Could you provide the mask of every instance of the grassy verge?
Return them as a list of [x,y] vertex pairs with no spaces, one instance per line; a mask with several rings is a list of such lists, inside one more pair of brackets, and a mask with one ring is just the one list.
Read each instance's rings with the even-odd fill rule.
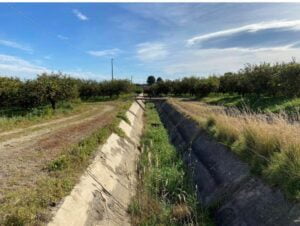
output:
[[[34,187],[28,188],[25,187],[20,190],[11,193],[0,199],[0,225],[43,225],[51,219],[51,209],[57,205],[64,196],[68,195],[86,168],[91,162],[99,145],[104,143],[108,137],[113,132],[119,134],[120,132],[118,125],[121,119],[117,116],[111,123],[95,132],[91,135],[80,142],[66,149],[58,158],[46,165],[41,173],[41,177]],[[132,101],[128,101],[124,102],[120,102],[120,104],[116,111],[116,115],[119,114],[123,115],[125,111],[130,107]]]
[[211,225],[205,212],[197,202],[195,191],[186,169],[178,153],[175,149],[169,142],[168,136],[167,132],[163,126],[153,104],[146,104],[146,117],[145,130],[142,139],[143,151],[138,165],[139,181],[136,195],[133,199],[129,208],[129,211],[132,217],[132,221],[133,225],[188,225],[192,224],[197,225]]
[[90,106],[83,104],[79,99],[69,102],[60,102],[55,110],[52,109],[51,106],[44,106],[37,108],[30,109],[26,110],[22,109],[5,109],[0,110],[0,131],[8,130],[13,128],[20,127],[28,126],[49,120],[67,116],[75,113],[79,113],[87,110]]
[[212,93],[206,97],[199,99],[207,104],[222,105],[228,107],[236,107],[240,109],[248,108],[253,111],[271,112],[276,113],[284,111],[288,113],[298,113],[300,108],[300,98],[273,97],[250,95],[243,96],[236,94],[232,94]]
[[265,115],[239,111],[232,108],[230,112],[216,106],[204,105],[191,105],[186,102],[171,100],[171,103],[175,105],[179,110],[188,114],[198,121],[200,126],[220,142],[226,145],[250,165],[253,173],[260,176],[271,185],[280,188],[290,200],[296,201],[300,202],[300,141],[299,136],[300,126],[299,122],[293,122],[287,121],[281,114],[270,114],[266,117]]

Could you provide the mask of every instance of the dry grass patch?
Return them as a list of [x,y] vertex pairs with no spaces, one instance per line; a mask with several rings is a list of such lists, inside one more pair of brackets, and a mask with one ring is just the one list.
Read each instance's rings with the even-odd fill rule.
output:
[[264,114],[252,112],[248,109],[242,111],[235,108],[227,109],[217,106],[212,106],[197,102],[180,101],[172,99],[170,103],[177,107],[181,111],[191,116],[198,121],[201,127],[207,131],[221,142],[228,146],[236,153],[249,163],[254,173],[261,176],[267,181],[274,186],[279,186],[290,199],[300,201],[300,125],[299,121],[292,121],[285,113],[277,114]]

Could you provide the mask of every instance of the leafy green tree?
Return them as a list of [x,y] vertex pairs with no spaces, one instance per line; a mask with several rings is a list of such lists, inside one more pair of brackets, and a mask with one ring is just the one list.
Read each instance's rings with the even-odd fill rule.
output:
[[281,90],[284,95],[292,97],[299,97],[300,95],[300,65],[293,62],[292,63],[285,65],[280,72]]
[[17,105],[19,98],[19,91],[22,85],[22,83],[19,79],[15,78],[0,77],[0,108],[5,107],[12,107]]
[[155,84],[156,80],[154,76],[153,75],[149,75],[151,76],[148,76],[147,80],[147,84],[150,86],[154,84]]
[[49,74],[44,73],[40,75],[38,75],[37,82],[37,88],[39,93],[42,100],[42,102],[49,103],[50,103],[53,109],[56,109],[56,105],[58,101],[69,100],[73,99],[78,97],[78,90],[77,85],[75,80],[60,73],[58,74],[53,74],[55,73]]
[[93,80],[81,80],[78,84],[79,90],[79,94],[81,98],[86,99],[91,98],[89,97],[101,96],[102,93],[101,92],[102,87],[99,84],[99,83]]
[[217,92],[219,89],[219,80],[216,76],[212,76],[205,79],[200,79],[198,83],[197,81],[196,88],[196,95],[200,97],[202,97],[208,95],[210,93]]
[[160,77],[158,77],[156,81],[158,83],[163,82],[163,79]]

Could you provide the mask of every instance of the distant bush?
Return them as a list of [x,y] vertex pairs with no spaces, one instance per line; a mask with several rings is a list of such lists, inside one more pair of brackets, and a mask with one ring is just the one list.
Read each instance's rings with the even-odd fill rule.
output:
[[79,81],[80,86],[79,89],[79,94],[81,98],[86,99],[93,97],[106,96],[112,97],[114,96],[118,96],[121,94],[134,92],[136,89],[135,85],[131,84],[132,83],[128,80],[119,80],[105,81],[99,82],[90,80],[84,81],[86,80],[83,80]]

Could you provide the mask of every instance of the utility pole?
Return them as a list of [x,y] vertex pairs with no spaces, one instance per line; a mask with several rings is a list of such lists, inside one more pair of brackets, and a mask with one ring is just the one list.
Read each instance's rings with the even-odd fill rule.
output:
[[114,60],[112,57],[111,62],[111,78],[113,82],[114,78],[114,74],[112,73],[114,73],[113,68],[113,60]]

